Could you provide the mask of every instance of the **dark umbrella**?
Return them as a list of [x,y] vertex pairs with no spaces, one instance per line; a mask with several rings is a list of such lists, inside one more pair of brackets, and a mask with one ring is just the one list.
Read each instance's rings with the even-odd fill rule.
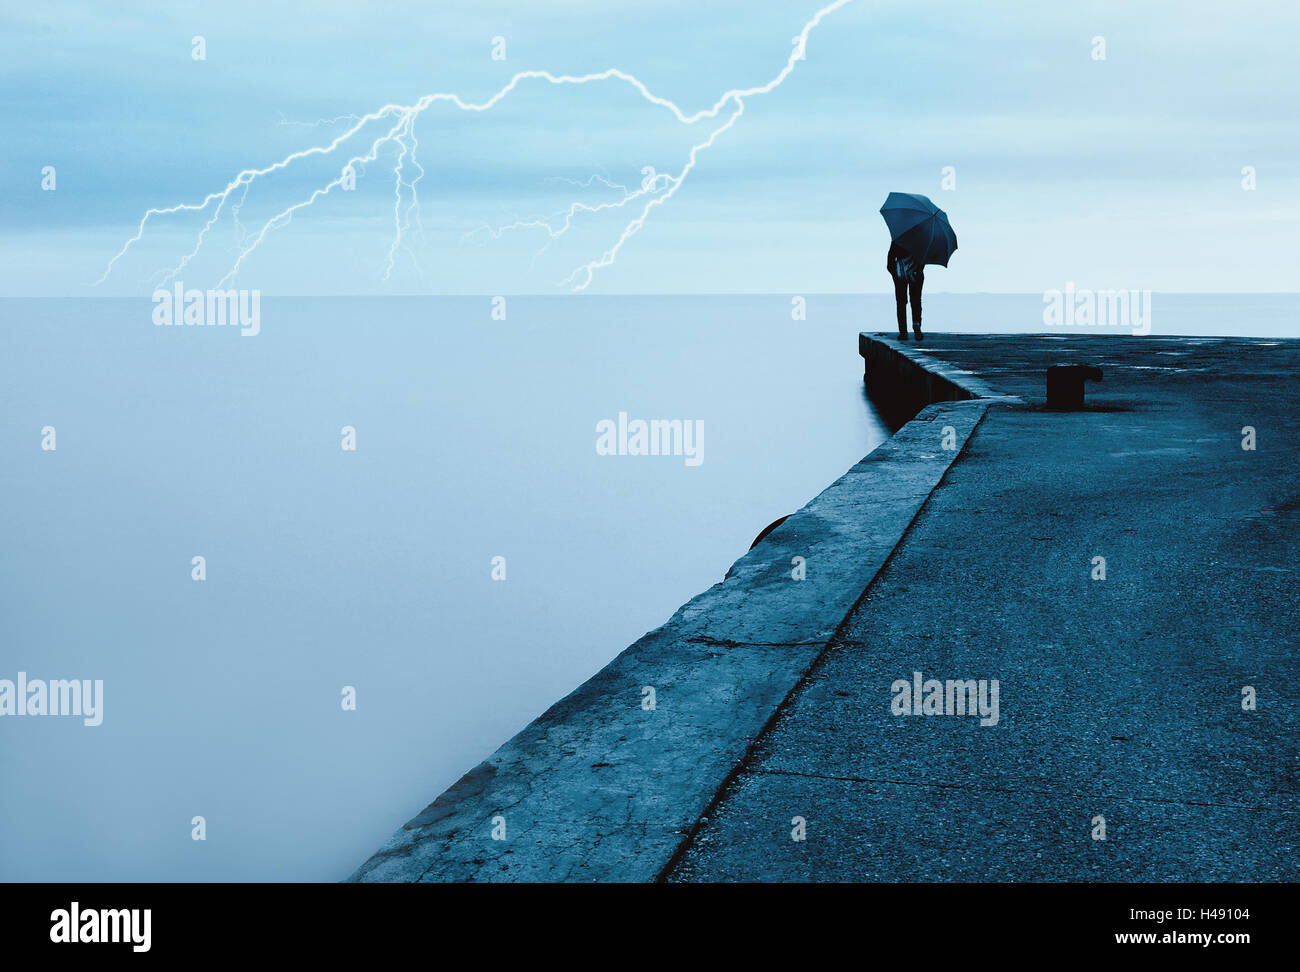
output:
[[951,254],[957,249],[957,241],[946,214],[924,195],[910,193],[890,192],[880,211],[891,233],[891,239],[906,251],[919,265],[938,264],[946,267]]

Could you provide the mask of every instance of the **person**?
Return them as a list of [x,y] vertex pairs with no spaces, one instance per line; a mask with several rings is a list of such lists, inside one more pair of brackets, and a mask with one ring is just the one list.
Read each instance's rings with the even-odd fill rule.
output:
[[899,340],[907,341],[907,305],[910,294],[913,328],[917,342],[923,341],[921,295],[924,282],[924,267],[917,263],[911,255],[896,243],[891,243],[887,256],[887,268],[894,282]]

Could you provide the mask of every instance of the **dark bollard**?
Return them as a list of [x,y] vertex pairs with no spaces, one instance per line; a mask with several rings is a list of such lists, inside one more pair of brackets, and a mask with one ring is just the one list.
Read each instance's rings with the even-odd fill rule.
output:
[[1081,410],[1084,405],[1084,380],[1102,380],[1102,372],[1100,368],[1081,365],[1059,365],[1049,367],[1047,371],[1047,408],[1055,410]]

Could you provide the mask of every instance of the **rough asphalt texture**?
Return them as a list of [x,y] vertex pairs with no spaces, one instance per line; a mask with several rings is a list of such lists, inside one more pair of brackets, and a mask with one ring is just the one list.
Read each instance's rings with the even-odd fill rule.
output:
[[[1024,401],[993,404],[833,642],[789,698],[670,870],[669,881],[865,881],[1294,881],[1300,878],[1300,741],[1297,573],[1300,569],[1300,340],[934,335],[920,349]],[[985,728],[972,716],[893,716],[891,684],[917,671],[927,678],[1000,680],[999,723]],[[1087,385],[1087,411],[1055,414],[1042,408],[1049,364],[1098,364],[1105,378]],[[1256,450],[1242,450],[1244,425],[1256,429]],[[806,819],[806,840],[792,840],[792,818]],[[1093,557],[1105,557],[1106,580],[1092,580]],[[1243,687],[1255,689],[1257,709],[1243,711]],[[1093,840],[1097,817],[1105,817],[1106,840]]]

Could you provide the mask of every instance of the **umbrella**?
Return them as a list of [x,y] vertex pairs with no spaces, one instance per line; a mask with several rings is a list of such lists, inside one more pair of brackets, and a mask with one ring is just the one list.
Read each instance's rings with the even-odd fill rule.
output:
[[951,254],[957,249],[957,241],[946,214],[924,195],[910,193],[890,192],[880,211],[891,233],[891,239],[923,266],[927,264],[938,264],[946,267]]

